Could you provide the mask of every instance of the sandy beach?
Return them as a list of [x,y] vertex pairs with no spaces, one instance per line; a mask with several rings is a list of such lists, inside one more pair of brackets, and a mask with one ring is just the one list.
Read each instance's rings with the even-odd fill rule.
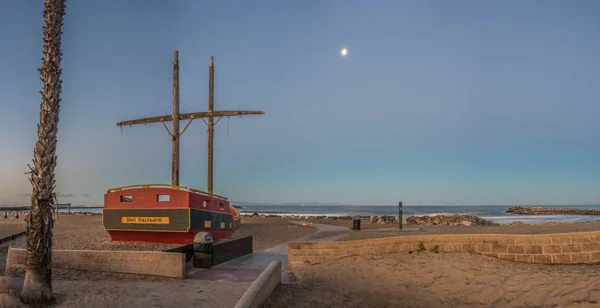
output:
[[[294,269],[295,283],[279,286],[263,306],[267,308],[276,307],[594,307],[600,303],[600,269],[597,265],[548,265],[515,263],[476,255],[423,252],[419,253],[402,253],[355,257]],[[187,285],[206,290],[209,286],[200,282],[147,276],[59,270],[53,270],[53,285],[61,307],[106,307],[134,307],[147,292],[153,292],[182,306],[190,305],[207,296],[197,294],[189,298],[180,298],[170,293]],[[170,248],[177,245],[141,243],[113,243],[102,227],[100,216],[59,216],[54,229],[54,248],[60,249],[160,250]],[[599,222],[485,227],[424,226],[405,225],[406,229],[418,227],[420,231],[349,231],[344,240],[424,234],[496,233],[515,234],[540,234],[600,230]],[[240,229],[232,238],[252,235],[254,239],[254,251],[260,251],[311,234],[317,230],[288,223],[291,221],[304,221],[352,227],[352,220],[267,218],[244,217]],[[4,270],[7,245],[24,248],[26,239],[22,238],[0,246],[0,270]],[[1,232],[17,232],[24,229],[24,223],[14,220],[0,221]],[[362,221],[361,230],[371,230],[385,228],[398,229],[398,224],[374,224]],[[8,307],[23,307],[19,303],[5,298],[0,303]],[[19,284],[24,272],[18,270],[14,282]]]
[[298,279],[298,283],[279,286],[272,294],[268,301],[263,304],[263,308],[288,307],[420,307],[424,308],[449,307],[598,307],[600,303],[600,267],[596,265],[550,265],[526,264],[504,261],[470,254],[428,253],[406,253],[359,257],[351,257],[340,260],[306,267],[293,272]]
[[12,235],[25,230],[26,226],[25,222],[21,219],[7,219],[1,220],[3,218],[0,218],[0,239],[1,238]]
[[[350,257],[334,262],[330,262],[294,269],[293,273],[298,279],[296,283],[280,286],[263,306],[264,308],[285,307],[501,307],[596,307],[600,305],[600,265],[550,265],[515,263],[476,255],[423,252],[425,253],[402,253],[371,256]],[[582,222],[578,223],[555,223],[535,225],[490,226],[486,227],[427,226],[404,225],[405,228],[419,228],[419,231],[402,232],[394,231],[350,231],[341,241],[385,237],[436,234],[543,234],[594,231],[600,230],[600,222]],[[361,230],[398,229],[398,224],[373,224],[362,221]],[[317,219],[309,221],[351,227],[352,221],[346,220]]]

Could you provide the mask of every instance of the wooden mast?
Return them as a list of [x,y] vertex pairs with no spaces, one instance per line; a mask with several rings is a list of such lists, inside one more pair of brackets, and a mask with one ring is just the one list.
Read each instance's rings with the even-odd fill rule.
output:
[[172,113],[173,111],[172,120],[172,131],[170,134],[172,137],[172,185],[179,186],[179,151],[180,137],[181,135],[179,131],[179,73],[178,52],[176,49],[174,52],[173,81],[173,92]]
[[[209,89],[208,112],[179,113],[179,70],[178,53],[177,49],[174,53],[173,84],[173,110],[171,115],[167,115],[129,120],[116,123],[119,127],[143,124],[158,123],[162,123],[166,131],[172,138],[172,185],[179,186],[179,146],[180,138],[185,132],[194,119],[201,119],[208,126],[208,167],[207,171],[208,175],[207,183],[208,193],[213,194],[213,155],[214,127],[223,117],[227,117],[249,115],[262,115],[265,111],[234,110],[214,111],[214,67],[213,56],[210,57],[209,70]],[[179,120],[189,120],[183,130],[179,132]],[[164,122],[173,121],[172,129],[170,131]],[[205,117],[208,121],[204,121]]]
[[211,56],[209,66],[209,87],[208,108],[209,114],[207,126],[208,128],[208,157],[207,180],[207,187],[208,193],[213,194],[213,152],[214,130],[214,115],[213,117],[214,109],[214,67],[213,56]]

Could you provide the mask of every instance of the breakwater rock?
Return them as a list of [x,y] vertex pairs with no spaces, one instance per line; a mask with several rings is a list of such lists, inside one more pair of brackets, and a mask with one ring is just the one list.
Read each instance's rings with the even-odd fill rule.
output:
[[493,222],[476,216],[466,215],[455,215],[451,216],[447,215],[438,215],[434,216],[411,216],[406,219],[408,224],[421,225],[435,225],[458,226],[491,226]]
[[371,223],[386,224],[397,224],[398,222],[398,218],[394,216],[385,215],[380,217],[376,215],[373,215],[369,217],[369,219]]
[[592,209],[587,209],[565,208],[554,208],[532,207],[525,207],[515,206],[517,207],[512,207],[507,210],[507,213],[517,214],[534,215],[600,215],[600,210]]

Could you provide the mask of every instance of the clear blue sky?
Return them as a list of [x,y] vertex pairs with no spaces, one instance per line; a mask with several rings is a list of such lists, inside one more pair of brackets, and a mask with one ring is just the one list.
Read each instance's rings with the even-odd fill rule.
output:
[[[393,204],[402,199],[407,204],[600,204],[600,32],[600,1],[336,1],[161,1],[81,0],[68,2],[63,39],[63,97],[59,130],[57,180],[62,202],[102,204],[105,189],[135,183],[170,183],[171,143],[161,124],[118,129],[116,121],[171,113],[172,50],[180,50],[181,112],[206,111],[209,55],[216,57],[215,98],[217,109],[263,109],[267,115],[221,120],[215,132],[215,192],[237,200],[252,202],[336,202],[354,204]],[[26,205],[31,188],[25,173],[32,157],[38,123],[41,84],[37,72],[42,54],[43,0],[2,0],[0,8],[0,205]],[[181,185],[206,189],[206,126],[194,121],[181,140]],[[340,57],[341,47],[349,50],[348,57]]]

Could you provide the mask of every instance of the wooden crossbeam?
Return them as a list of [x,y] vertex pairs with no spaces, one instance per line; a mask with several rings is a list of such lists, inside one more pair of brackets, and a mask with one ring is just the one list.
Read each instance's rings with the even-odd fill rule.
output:
[[[155,117],[141,118],[133,120],[124,121],[116,123],[117,126],[127,126],[134,125],[155,123],[172,121],[172,115],[167,115],[159,116]],[[249,115],[261,115],[266,114],[262,111],[247,111],[230,110],[226,111],[216,111],[212,112],[212,117],[227,117]],[[189,120],[207,118],[211,116],[211,112],[195,112],[193,113],[179,114],[179,120]]]

